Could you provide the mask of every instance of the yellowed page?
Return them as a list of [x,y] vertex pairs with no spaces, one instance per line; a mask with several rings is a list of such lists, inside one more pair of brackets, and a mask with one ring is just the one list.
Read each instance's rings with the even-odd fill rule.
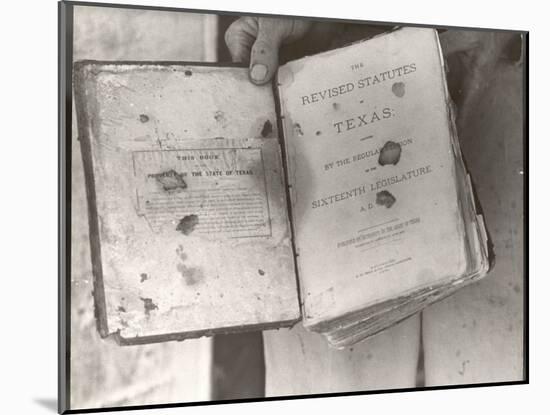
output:
[[437,33],[430,29],[406,28],[340,49],[289,63],[280,69],[278,78],[289,172],[293,220],[295,231],[300,282],[304,303],[305,325],[309,326],[409,292],[448,277],[461,275],[467,265],[454,176],[454,166]]

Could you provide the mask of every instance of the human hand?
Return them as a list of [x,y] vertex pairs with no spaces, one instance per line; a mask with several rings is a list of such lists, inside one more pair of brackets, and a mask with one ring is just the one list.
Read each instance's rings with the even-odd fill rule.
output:
[[290,19],[255,17],[248,16],[240,18],[231,24],[225,34],[225,41],[231,55],[233,62],[249,63],[249,75],[252,82],[258,85],[264,84],[270,81],[276,72],[279,64],[279,50],[280,46],[294,41],[304,36],[312,24],[308,21]]

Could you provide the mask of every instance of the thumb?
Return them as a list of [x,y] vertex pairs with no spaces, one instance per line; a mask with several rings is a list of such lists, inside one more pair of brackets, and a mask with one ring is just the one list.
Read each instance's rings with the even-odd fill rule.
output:
[[278,67],[279,53],[279,48],[287,34],[289,21],[267,18],[260,18],[258,24],[258,34],[250,52],[250,78],[252,82],[258,85],[264,84],[270,81],[273,77]]

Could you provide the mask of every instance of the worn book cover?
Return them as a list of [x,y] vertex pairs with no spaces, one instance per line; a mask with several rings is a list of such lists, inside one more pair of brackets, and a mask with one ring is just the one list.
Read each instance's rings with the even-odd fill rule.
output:
[[295,269],[272,88],[252,86],[244,69],[164,63],[117,64],[81,62],[76,69],[78,120],[89,202],[95,301],[100,332],[104,336],[115,334],[122,343],[138,343],[176,339],[254,328],[261,329],[295,323],[300,317]]
[[475,205],[472,186],[460,153],[437,32],[431,29],[404,28],[341,48],[287,63],[280,67],[273,85],[257,87],[248,80],[248,68],[167,62],[78,62],[74,81],[89,208],[96,311],[101,336],[114,335],[122,345],[188,338],[219,333],[290,326],[302,319],[305,328],[322,333],[334,347],[346,347],[399,321],[488,273],[490,262],[484,222]]

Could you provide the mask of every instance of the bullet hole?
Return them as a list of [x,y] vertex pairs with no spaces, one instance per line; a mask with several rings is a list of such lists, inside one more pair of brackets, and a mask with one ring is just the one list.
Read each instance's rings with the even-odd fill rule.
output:
[[318,136],[322,134],[322,132],[320,131],[316,131],[316,136]]
[[215,120],[219,123],[225,121],[225,117],[223,112],[218,110],[218,111],[215,112],[214,115]]
[[265,273],[262,269],[258,269],[259,276],[260,275],[262,276],[265,275]]
[[405,94],[405,84],[402,82],[397,82],[392,85],[392,91],[396,97],[402,98]]
[[304,135],[302,129],[301,130],[301,125],[299,123],[295,123],[294,125],[294,129],[295,135],[302,136]]
[[273,127],[271,122],[269,121],[271,120],[266,120],[264,124],[261,132],[261,136],[265,138],[269,136],[273,131]]
[[164,172],[153,174],[148,176],[155,178],[156,181],[162,186],[163,190],[170,193],[180,191],[187,188],[187,185],[183,178],[183,174],[177,173],[175,170],[171,169]]
[[184,217],[180,220],[176,228],[176,230],[184,234],[185,235],[189,235],[193,232],[195,227],[199,222],[199,218],[196,214],[192,214]]
[[401,153],[401,145],[392,141],[387,141],[380,151],[379,160],[378,158],[378,163],[382,166],[389,164],[395,165],[399,162]]
[[140,114],[139,119],[142,123],[145,123],[149,121],[149,116],[148,116],[145,114]]
[[158,306],[154,303],[153,302],[151,298],[146,298],[140,297],[140,299],[144,302],[144,306],[145,314],[148,316],[150,316],[150,312],[157,309],[158,311]]
[[266,49],[261,49],[260,51],[260,55],[261,53],[262,55],[266,53],[265,50]]
[[119,306],[117,309],[118,312],[126,312],[126,310],[123,306]]
[[142,283],[148,279],[148,275],[145,273],[141,273],[140,276],[140,282]]
[[339,110],[340,108],[340,104],[335,102],[332,105],[332,106],[334,110]]
[[376,202],[376,204],[390,208],[392,207],[396,200],[394,196],[388,191],[384,190],[377,193]]
[[187,70],[184,72],[185,76],[192,76],[192,72],[191,70]]

